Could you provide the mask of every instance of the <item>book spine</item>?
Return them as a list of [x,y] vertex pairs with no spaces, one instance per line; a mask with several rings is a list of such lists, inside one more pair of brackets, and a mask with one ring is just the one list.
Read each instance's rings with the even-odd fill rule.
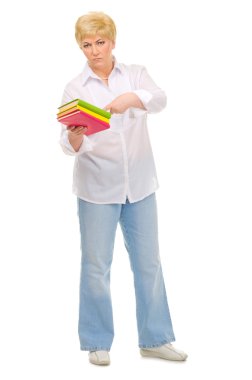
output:
[[73,107],[72,107],[67,110],[60,112],[57,114],[57,118],[58,118],[65,115],[69,114],[79,109],[80,110],[94,117],[107,123],[109,123],[109,119],[105,117],[91,111],[86,108],[79,106],[81,105],[77,105]]
[[68,109],[71,108],[77,104],[78,104],[79,99],[75,99],[73,100],[63,104],[62,105],[58,107],[59,111],[59,112],[63,112],[63,111]]

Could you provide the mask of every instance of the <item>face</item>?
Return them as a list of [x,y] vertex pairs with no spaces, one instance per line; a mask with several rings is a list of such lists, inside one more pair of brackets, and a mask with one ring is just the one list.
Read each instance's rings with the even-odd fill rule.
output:
[[101,37],[97,35],[93,37],[87,37],[82,41],[81,45],[81,49],[88,60],[89,66],[93,69],[101,70],[111,66],[112,60],[112,51],[115,46],[114,42],[106,38]]

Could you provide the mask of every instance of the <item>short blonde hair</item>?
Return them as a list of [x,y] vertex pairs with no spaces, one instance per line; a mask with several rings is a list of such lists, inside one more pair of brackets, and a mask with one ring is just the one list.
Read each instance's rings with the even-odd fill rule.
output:
[[88,36],[92,36],[99,35],[102,37],[107,38],[115,43],[116,35],[116,27],[114,21],[109,16],[102,12],[90,12],[87,14],[79,17],[75,25],[75,37],[78,44],[80,45],[84,38]]

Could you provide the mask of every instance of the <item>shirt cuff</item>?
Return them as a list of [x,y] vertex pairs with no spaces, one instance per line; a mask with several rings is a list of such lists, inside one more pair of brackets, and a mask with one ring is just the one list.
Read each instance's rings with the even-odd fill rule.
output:
[[152,98],[153,97],[151,93],[150,92],[143,89],[141,89],[132,91],[134,93],[138,96],[141,101],[146,109],[147,109],[147,105]]

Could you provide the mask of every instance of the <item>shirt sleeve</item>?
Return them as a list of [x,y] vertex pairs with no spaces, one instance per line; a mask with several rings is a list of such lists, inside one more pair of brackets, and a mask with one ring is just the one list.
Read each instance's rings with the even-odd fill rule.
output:
[[[71,144],[70,144],[68,136],[68,131],[66,126],[62,124],[61,123],[62,126],[60,140],[59,142],[64,153],[68,155],[75,156],[77,156],[89,151],[91,151],[93,148],[92,144],[89,137],[88,136],[84,136],[83,141],[78,151],[75,151]],[[62,104],[66,103],[74,99],[74,98],[66,87],[63,94],[62,101],[61,105]]]
[[165,108],[167,103],[167,98],[165,92],[160,88],[156,84],[150,76],[147,71],[145,67],[141,66],[134,74],[134,79],[133,77],[134,84],[134,88],[133,92],[137,95],[143,104],[148,113],[155,113],[159,112]]

